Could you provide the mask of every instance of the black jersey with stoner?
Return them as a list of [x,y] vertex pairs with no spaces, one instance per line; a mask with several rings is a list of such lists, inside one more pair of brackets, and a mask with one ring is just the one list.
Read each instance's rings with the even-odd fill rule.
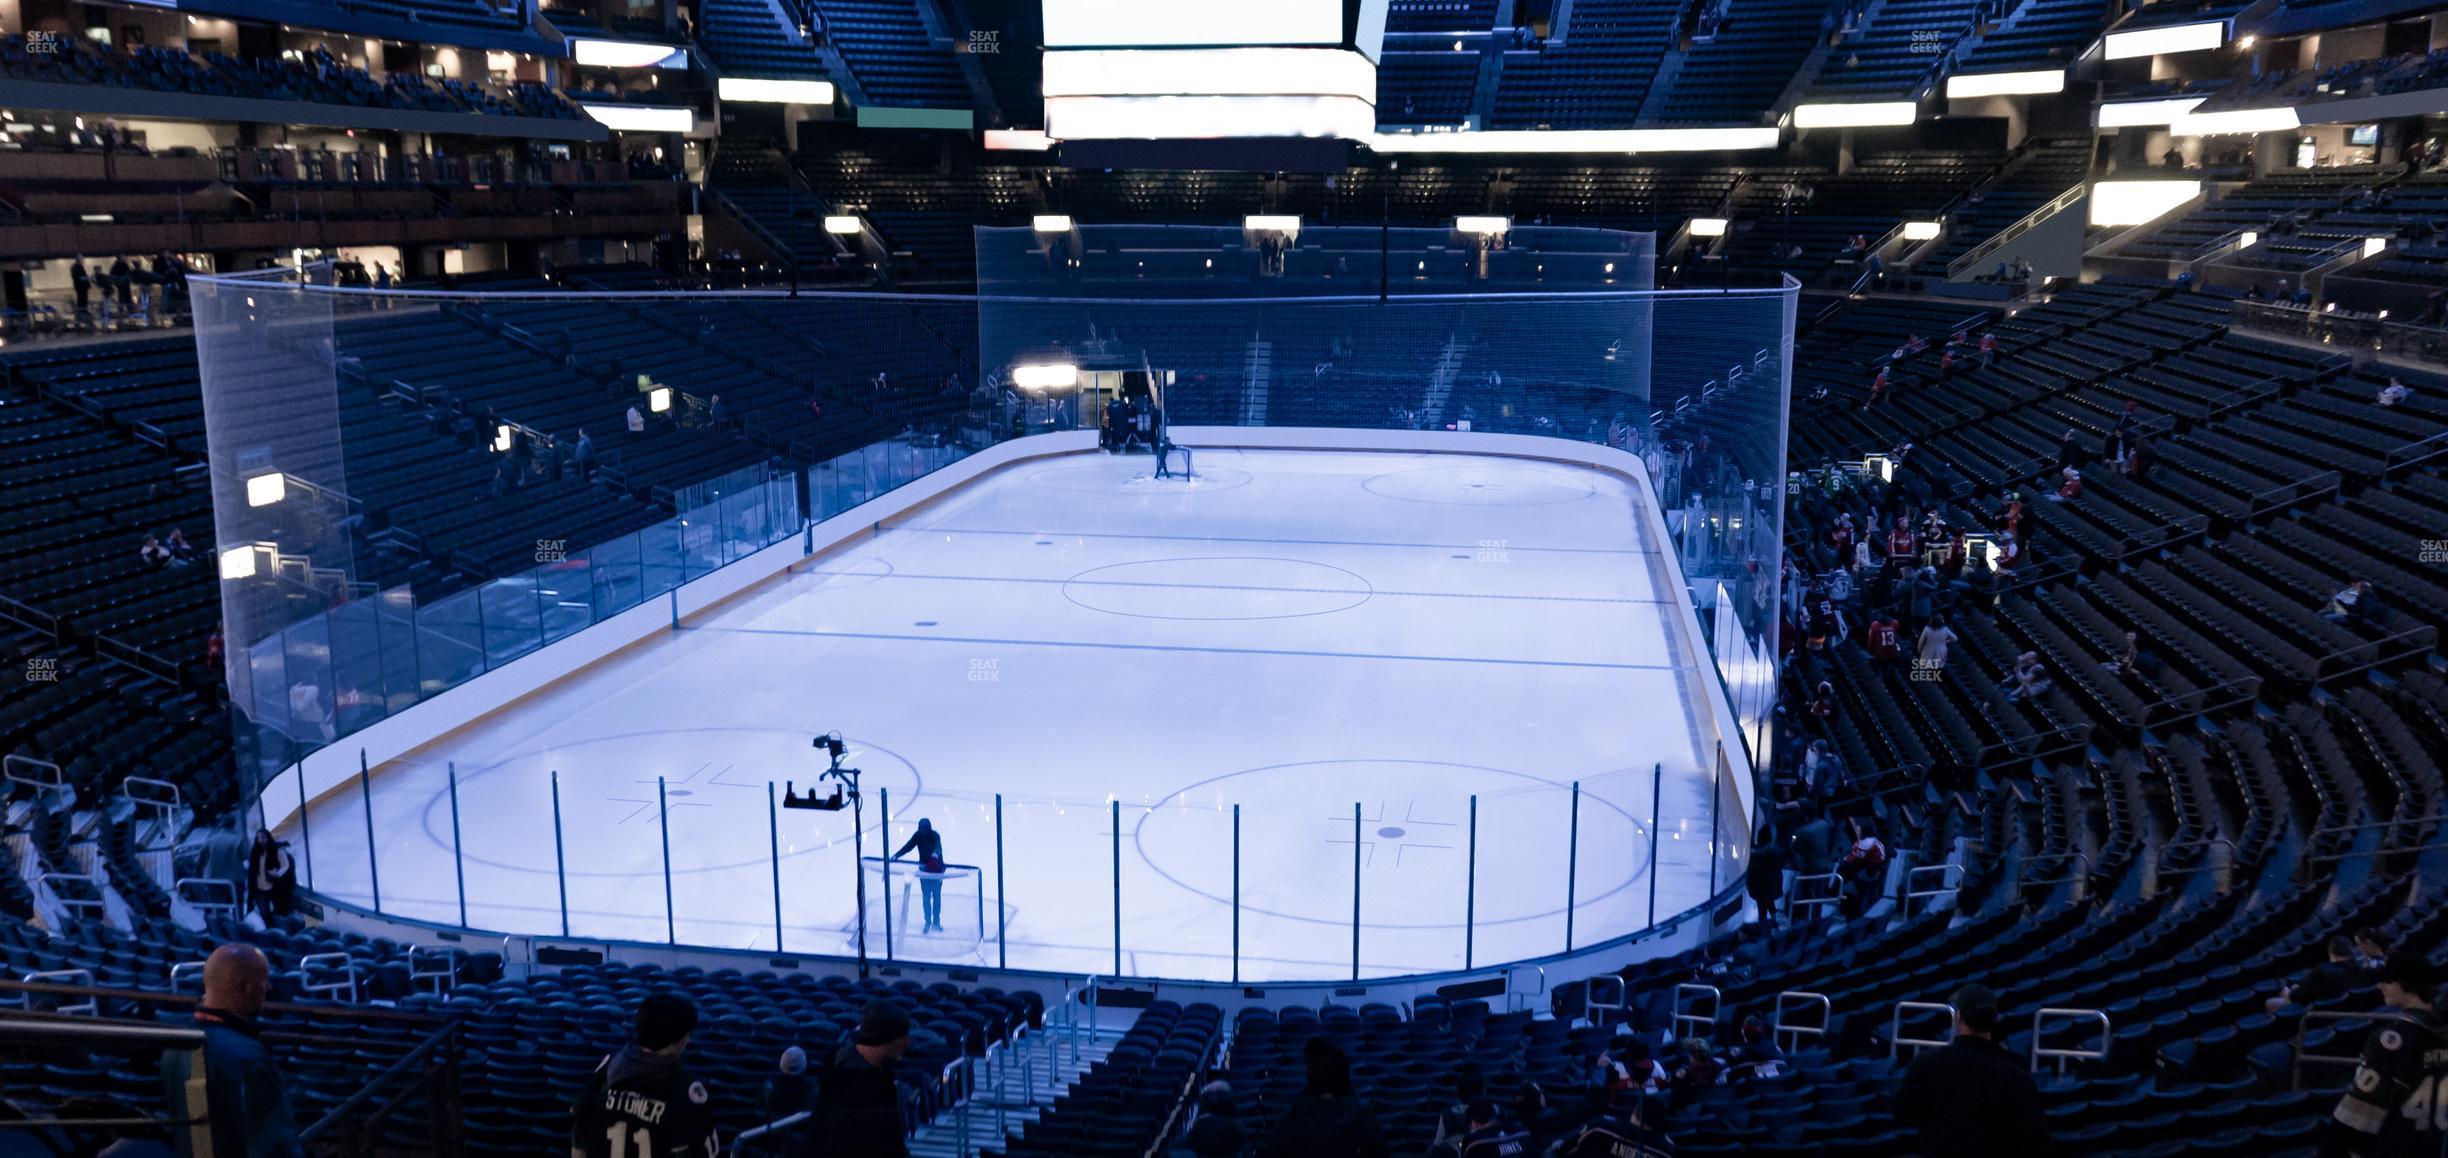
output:
[[678,1057],[644,1053],[633,1046],[604,1059],[573,1107],[571,1146],[573,1154],[593,1158],[718,1158],[721,1152],[708,1091],[681,1066]]

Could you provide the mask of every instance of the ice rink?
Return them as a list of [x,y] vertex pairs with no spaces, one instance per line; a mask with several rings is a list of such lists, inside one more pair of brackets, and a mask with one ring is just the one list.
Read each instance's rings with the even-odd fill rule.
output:
[[[571,936],[834,954],[851,951],[856,872],[849,814],[784,810],[769,831],[769,794],[823,770],[811,736],[840,730],[867,785],[865,852],[898,842],[929,817],[959,872],[944,885],[944,930],[922,933],[910,862],[870,878],[869,954],[905,958],[1105,974],[1126,974],[1251,981],[1348,977],[1353,969],[1356,868],[1360,973],[1370,976],[1464,967],[1551,954],[1582,945],[1634,931],[1704,901],[1711,880],[1710,768],[1684,626],[1634,484],[1611,474],[1531,460],[1439,454],[1200,450],[1197,480],[1152,480],[1150,459],[1079,455],[1015,464],[762,587],[678,632],[636,647],[372,774],[370,794],[383,911],[458,924],[511,931]],[[365,805],[349,787],[311,809],[312,888],[355,904],[373,900]],[[1730,855],[1715,866],[1721,884],[1741,872]],[[452,768],[461,855],[454,867]],[[1654,782],[1658,861],[1650,863]]]

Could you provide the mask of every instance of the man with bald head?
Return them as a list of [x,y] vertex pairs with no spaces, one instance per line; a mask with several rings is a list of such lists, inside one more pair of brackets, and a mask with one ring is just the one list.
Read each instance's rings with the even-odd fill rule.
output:
[[302,1158],[303,1150],[285,1091],[268,1051],[261,1043],[257,1020],[269,994],[270,968],[263,954],[251,944],[225,943],[210,953],[204,968],[204,996],[193,1016],[203,1031],[208,1103],[215,1154],[254,1158]]

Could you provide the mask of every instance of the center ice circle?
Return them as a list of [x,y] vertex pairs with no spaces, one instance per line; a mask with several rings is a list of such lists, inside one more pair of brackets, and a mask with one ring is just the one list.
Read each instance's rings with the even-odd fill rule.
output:
[[1507,463],[1465,460],[1457,463],[1411,469],[1374,476],[1361,484],[1364,490],[1379,497],[1402,501],[1469,506],[1542,506],[1575,502],[1595,496],[1596,488],[1575,473]]
[[1131,834],[1140,855],[1158,876],[1192,893],[1228,907],[1234,898],[1233,805],[1240,805],[1239,894],[1243,914],[1346,926],[1352,921],[1353,804],[1360,805],[1362,925],[1385,929],[1461,929],[1470,885],[1471,797],[1477,796],[1476,924],[1481,930],[1554,918],[1559,933],[1569,877],[1575,881],[1573,901],[1590,941],[1637,930],[1645,916],[1632,887],[1647,872],[1647,828],[1624,804],[1646,807],[1647,779],[1620,775],[1586,780],[1580,802],[1577,866],[1568,854],[1574,824],[1570,784],[1503,768],[1421,759],[1345,759],[1278,764],[1228,773],[1190,785],[1142,810]]
[[1072,603],[1089,610],[1141,618],[1200,621],[1234,621],[1280,619],[1329,614],[1357,607],[1371,598],[1375,590],[1363,576],[1343,568],[1305,560],[1258,556],[1219,556],[1152,559],[1106,565],[1079,572],[1064,583],[1064,594]]

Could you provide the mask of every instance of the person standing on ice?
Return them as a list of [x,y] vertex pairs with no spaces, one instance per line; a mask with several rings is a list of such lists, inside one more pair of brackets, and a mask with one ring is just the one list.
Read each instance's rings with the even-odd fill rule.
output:
[[916,849],[919,860],[924,932],[942,932],[941,920],[942,875],[945,871],[941,837],[932,827],[930,819],[921,818],[918,823],[916,831],[890,858],[896,861]]

